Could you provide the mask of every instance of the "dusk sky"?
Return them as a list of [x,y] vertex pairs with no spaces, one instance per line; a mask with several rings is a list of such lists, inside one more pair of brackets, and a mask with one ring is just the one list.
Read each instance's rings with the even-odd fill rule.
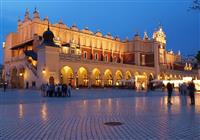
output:
[[[28,8],[32,17],[32,15],[35,5],[39,11],[41,19],[48,16],[51,23],[57,23],[61,18],[63,22],[69,27],[75,22],[80,30],[86,26],[95,33],[99,28],[105,35],[108,31],[114,36],[118,35],[121,39],[125,39],[127,35],[129,39],[132,39],[135,33],[139,32],[142,38],[144,31],[147,31],[149,37],[152,37],[152,34],[156,27],[158,27],[159,23],[162,25],[167,37],[167,50],[174,50],[175,53],[179,50],[185,55],[195,54],[200,48],[200,35],[199,37],[200,30],[199,26],[200,22],[200,17],[198,12],[194,11],[188,11],[189,7],[191,6],[192,0],[137,0],[129,1],[117,0],[119,1],[111,0],[107,0],[99,1],[101,0],[89,1],[63,1],[57,0],[52,1],[42,0],[32,0],[28,1],[14,0],[1,0],[1,10],[0,22],[1,20],[0,41],[1,45],[0,54],[2,56],[2,42],[5,41],[6,35],[11,32],[16,32],[17,26],[17,20],[19,16],[22,21],[26,8]],[[2,57],[0,59],[0,63],[2,63]]]

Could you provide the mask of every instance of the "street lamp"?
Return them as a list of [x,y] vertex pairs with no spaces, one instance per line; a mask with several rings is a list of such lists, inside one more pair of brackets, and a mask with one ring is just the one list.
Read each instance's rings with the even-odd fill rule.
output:
[[23,75],[23,73],[21,71],[19,75],[21,78]]
[[43,68],[42,71],[43,74],[47,73],[46,72],[45,68]]

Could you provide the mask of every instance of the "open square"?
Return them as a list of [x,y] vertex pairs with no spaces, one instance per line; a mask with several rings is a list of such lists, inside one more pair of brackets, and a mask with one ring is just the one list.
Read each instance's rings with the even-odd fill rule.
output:
[[[42,97],[39,91],[29,90],[20,90],[16,91],[10,90],[5,93],[1,92],[0,95],[0,113],[0,139],[5,140],[26,140],[30,139],[57,140],[67,139],[80,140],[85,140],[89,139],[94,140],[107,140],[148,139],[156,140],[159,139],[200,139],[200,96],[196,93],[196,106],[190,106],[190,101],[188,96],[187,105],[182,96],[177,93],[174,93],[172,99],[173,105],[169,106],[167,104],[167,94],[157,91],[148,93],[144,92],[138,93],[132,90],[110,89],[82,89],[80,90],[73,90],[72,98],[52,97]],[[120,125],[105,125],[106,122],[118,122],[123,123]]]

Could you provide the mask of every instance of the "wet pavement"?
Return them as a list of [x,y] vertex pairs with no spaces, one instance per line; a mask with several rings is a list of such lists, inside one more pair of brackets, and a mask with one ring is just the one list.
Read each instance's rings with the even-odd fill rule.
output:
[[[190,106],[190,100],[175,93],[172,99],[173,106],[167,106],[167,94],[159,91],[146,93],[144,92],[135,92],[132,90],[108,89],[82,89],[80,90],[74,90],[71,98],[46,97],[42,97],[39,91],[31,90],[8,90],[5,94],[0,90],[0,140],[41,140],[39,139],[48,140],[89,140],[96,140],[100,139],[105,140],[129,140],[148,139],[152,140],[163,139],[200,139],[200,98],[199,94],[196,94],[196,106]],[[118,125],[106,125],[108,124],[120,124]]]

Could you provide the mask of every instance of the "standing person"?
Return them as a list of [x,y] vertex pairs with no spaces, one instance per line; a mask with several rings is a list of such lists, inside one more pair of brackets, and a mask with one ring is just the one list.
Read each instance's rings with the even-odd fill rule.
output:
[[184,99],[185,104],[187,104],[187,87],[186,83],[183,83],[182,86],[182,92]]
[[4,81],[3,87],[5,93],[6,91],[7,86],[5,82]]
[[50,96],[50,89],[48,83],[46,85],[45,91],[46,89],[46,95],[44,96]]
[[58,95],[58,85],[56,83],[55,87],[55,91],[54,96],[57,97]]
[[166,91],[165,90],[165,86],[163,82],[162,84],[162,92]]
[[71,97],[71,83],[69,83],[69,85],[67,87],[68,97]]
[[168,104],[170,104],[171,106],[172,102],[171,104],[171,99],[173,88],[172,84],[169,82],[167,84],[168,98]]
[[179,84],[179,92],[182,96],[183,94],[183,84]]
[[62,84],[62,96],[65,97],[67,93],[66,91],[67,87],[66,84]]
[[188,86],[189,94],[189,95],[191,99],[191,105],[195,105],[195,94],[194,96],[195,90],[195,85],[192,80],[191,84],[190,82]]

